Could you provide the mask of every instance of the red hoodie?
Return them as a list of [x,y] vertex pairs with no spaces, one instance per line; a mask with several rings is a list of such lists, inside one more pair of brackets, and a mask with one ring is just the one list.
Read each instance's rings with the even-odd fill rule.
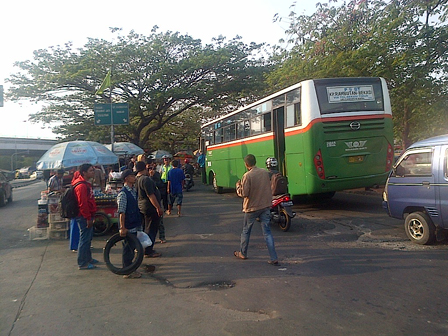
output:
[[97,209],[92,188],[90,182],[86,181],[80,173],[77,170],[74,174],[71,185],[75,185],[78,182],[84,182],[75,187],[75,195],[76,195],[79,207],[79,212],[78,216],[83,216],[86,220],[93,219],[95,213]]

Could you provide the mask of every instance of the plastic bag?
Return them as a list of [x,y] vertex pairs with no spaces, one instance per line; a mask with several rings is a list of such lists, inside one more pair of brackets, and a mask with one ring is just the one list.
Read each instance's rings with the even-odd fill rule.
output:
[[152,245],[152,242],[150,238],[146,233],[142,231],[138,231],[137,233],[137,237],[139,240],[143,248],[144,248],[148,247]]

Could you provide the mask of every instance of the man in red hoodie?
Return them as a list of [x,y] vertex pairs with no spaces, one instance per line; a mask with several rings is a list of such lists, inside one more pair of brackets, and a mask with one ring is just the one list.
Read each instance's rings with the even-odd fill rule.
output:
[[91,184],[89,180],[94,177],[95,170],[91,164],[82,164],[74,174],[71,184],[73,186],[79,182],[74,189],[79,208],[79,213],[75,219],[78,225],[80,232],[80,239],[78,247],[78,265],[80,270],[85,270],[97,268],[94,264],[99,262],[91,257],[91,243],[93,236],[93,221],[96,210],[97,209]]

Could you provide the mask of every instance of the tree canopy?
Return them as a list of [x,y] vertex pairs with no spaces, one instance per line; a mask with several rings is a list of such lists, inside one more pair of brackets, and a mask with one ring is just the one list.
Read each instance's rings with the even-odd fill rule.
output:
[[[387,80],[391,97],[396,138],[401,139],[405,148],[414,141],[422,138],[447,132],[446,125],[448,120],[446,112],[448,95],[447,84],[448,57],[447,46],[448,37],[447,22],[447,0],[393,0],[389,1],[375,0],[353,0],[338,6],[336,1],[329,0],[329,3],[318,3],[316,12],[309,16],[296,14],[293,10],[288,18],[289,22],[287,38],[292,48],[277,53],[274,58],[279,66],[267,77],[271,88],[279,89],[305,79],[315,78],[361,76],[381,76]],[[275,17],[280,20],[286,18]]]
[[[228,41],[223,37],[215,38],[212,43],[203,45],[200,40],[178,33],[169,32],[159,33],[155,26],[148,37],[131,31],[127,36],[119,36],[115,42],[90,38],[85,46],[75,50],[70,42],[63,46],[52,47],[35,51],[33,59],[14,64],[21,70],[7,80],[12,84],[8,97],[13,100],[27,99],[46,103],[44,108],[31,116],[31,120],[47,122],[61,122],[60,126],[55,127],[55,132],[61,134],[68,140],[78,138],[99,141],[106,138],[109,131],[108,127],[94,127],[94,102],[128,102],[130,109],[130,124],[126,126],[115,126],[116,134],[124,141],[130,141],[138,145],[144,145],[153,133],[172,121],[182,113],[196,106],[210,107],[217,111],[228,106],[238,106],[241,102],[257,95],[265,87],[264,76],[267,69],[262,58],[254,57],[261,49],[262,45],[243,43],[238,37]],[[109,70],[111,71],[111,87],[100,95],[94,95]]]

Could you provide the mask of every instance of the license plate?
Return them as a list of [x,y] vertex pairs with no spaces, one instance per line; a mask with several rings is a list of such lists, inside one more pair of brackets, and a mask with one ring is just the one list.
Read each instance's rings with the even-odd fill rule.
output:
[[364,156],[353,156],[349,157],[349,163],[352,163],[363,162]]
[[284,206],[293,206],[293,202],[292,201],[288,201],[286,202],[282,202],[281,205]]

